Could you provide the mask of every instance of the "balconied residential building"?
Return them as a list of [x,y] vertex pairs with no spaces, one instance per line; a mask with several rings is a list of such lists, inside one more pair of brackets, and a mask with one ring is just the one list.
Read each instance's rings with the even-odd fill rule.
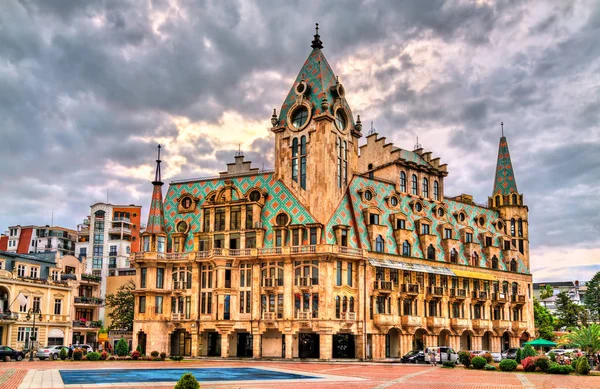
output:
[[18,226],[9,226],[6,234],[8,237],[6,251],[21,254],[51,252],[58,252],[61,256],[66,255],[73,255],[75,251],[75,243],[77,235],[76,231],[67,228],[56,226]]
[[[97,203],[91,206],[91,214],[77,228],[76,255],[80,258],[87,258],[85,272],[101,278],[100,298],[104,299],[107,293],[107,277],[112,276],[126,275],[134,271],[130,267],[129,254],[138,252],[140,245],[140,229],[141,206],[131,205],[116,205],[104,203]],[[105,320],[104,306],[101,306],[99,314],[99,320]]]
[[218,177],[172,181],[163,200],[160,164],[160,148],[147,227],[142,236],[142,250],[131,258],[136,271],[134,346],[181,355],[300,358],[395,358],[412,349],[440,345],[466,350],[481,349],[499,351],[529,340],[534,331],[528,232],[528,209],[518,191],[505,136],[501,136],[493,191],[486,205],[476,204],[470,195],[446,197],[443,189],[448,167],[421,148],[411,151],[400,149],[371,133],[359,148],[362,127],[359,116],[355,119],[345,98],[345,91],[322,53],[322,43],[317,33],[310,52],[279,112],[270,118],[275,136],[274,171],[257,170],[240,154]]

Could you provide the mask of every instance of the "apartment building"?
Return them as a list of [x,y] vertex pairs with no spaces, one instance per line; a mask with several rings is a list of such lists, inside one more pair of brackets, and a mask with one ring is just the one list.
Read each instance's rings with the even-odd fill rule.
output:
[[51,252],[58,252],[61,256],[68,255],[73,255],[75,252],[75,243],[78,233],[74,230],[57,226],[32,226],[34,225],[24,226],[17,225],[15,226],[9,226],[6,232],[7,238],[6,251],[21,254]]

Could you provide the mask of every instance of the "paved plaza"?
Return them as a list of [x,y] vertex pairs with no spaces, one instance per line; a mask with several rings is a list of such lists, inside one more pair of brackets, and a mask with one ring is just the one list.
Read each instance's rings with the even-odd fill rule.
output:
[[448,369],[426,365],[409,365],[390,363],[330,363],[247,361],[208,361],[160,362],[62,362],[58,361],[14,362],[0,364],[0,389],[75,388],[131,388],[139,387],[174,388],[174,383],[165,382],[139,383],[98,384],[91,382],[87,384],[65,385],[58,370],[108,369],[115,372],[124,369],[187,369],[210,368],[250,368],[312,376],[304,380],[293,379],[281,381],[274,380],[266,381],[239,380],[226,382],[201,382],[201,389],[239,388],[244,389],[278,388],[293,389],[299,388],[354,389],[403,389],[420,388],[451,389],[466,388],[470,389],[565,388],[600,388],[600,377],[592,376],[563,376],[532,373],[513,373],[466,370],[462,368]]

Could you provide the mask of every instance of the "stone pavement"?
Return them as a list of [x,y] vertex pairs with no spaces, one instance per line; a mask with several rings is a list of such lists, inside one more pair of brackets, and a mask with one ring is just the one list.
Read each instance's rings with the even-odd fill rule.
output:
[[301,373],[323,375],[324,378],[317,382],[301,382],[253,381],[221,383],[201,383],[201,389],[267,389],[274,388],[297,389],[301,388],[348,389],[468,389],[531,389],[535,388],[552,389],[574,388],[581,389],[600,389],[600,376],[565,376],[534,373],[513,373],[467,370],[462,368],[448,369],[426,365],[409,365],[385,363],[335,362],[259,361],[251,360],[196,360],[179,362],[166,361],[162,362],[113,361],[109,362],[63,362],[59,361],[7,362],[0,364],[0,389],[36,388],[79,388],[83,387],[106,388],[133,388],[138,387],[173,388],[174,384],[126,384],[77,386],[73,385],[63,386],[57,369],[70,369],[171,368],[234,367],[250,367],[281,370]]

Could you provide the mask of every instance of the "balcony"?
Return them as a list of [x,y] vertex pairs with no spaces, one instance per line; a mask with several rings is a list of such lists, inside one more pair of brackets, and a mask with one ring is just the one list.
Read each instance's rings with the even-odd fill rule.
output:
[[356,319],[356,312],[342,312],[340,315],[341,320],[350,321],[355,321]]
[[171,321],[177,322],[180,321],[185,320],[185,313],[171,313]]
[[130,228],[112,227],[110,228],[109,229],[109,234],[116,234],[121,235],[119,234],[123,233],[123,235],[130,235],[132,234],[132,230]]
[[131,224],[131,222],[130,218],[122,217],[116,217],[111,220],[114,222],[121,222]]
[[292,246],[290,249],[290,253],[292,254],[311,253],[316,253],[316,247],[315,245],[311,245],[309,246]]
[[101,282],[101,278],[102,277],[89,274],[81,274],[81,281],[85,281],[95,283],[99,283]]
[[426,290],[428,296],[436,298],[441,298],[445,293],[445,291],[443,287],[437,286],[428,286]]
[[76,297],[74,298],[74,302],[75,304],[86,305],[102,305],[103,303],[103,299],[94,297]]
[[486,330],[490,328],[490,320],[486,319],[473,319],[471,322],[474,330]]
[[507,295],[504,293],[494,293],[493,292],[492,297],[493,302],[498,303],[502,303],[502,304],[507,302]]
[[419,285],[417,284],[402,284],[401,287],[401,293],[405,295],[415,296],[419,294]]
[[451,318],[450,321],[451,327],[456,330],[464,330],[468,328],[469,328],[469,320],[464,318]]
[[528,328],[528,323],[525,321],[512,321],[511,324],[512,331],[517,335],[524,331],[526,331]]
[[306,277],[297,277],[295,280],[295,286],[302,288],[308,288],[313,286],[318,285],[318,278]]
[[375,281],[374,282],[374,289],[376,290],[387,291],[391,291],[392,289],[392,283],[391,281],[377,280]]
[[493,320],[492,323],[493,328],[498,331],[502,331],[502,332],[510,329],[510,322],[507,320]]
[[526,296],[524,295],[517,295],[513,294],[512,296],[511,294],[511,302],[517,304],[525,304],[526,302]]
[[101,328],[102,326],[102,322],[100,321],[94,321],[78,320],[74,320],[76,321],[72,321],[72,326],[75,328]]
[[312,312],[310,311],[300,311],[296,312],[296,319],[301,320],[308,320],[312,319]]
[[451,297],[455,299],[465,299],[467,296],[467,291],[464,289],[453,288],[451,289],[450,290],[450,297]]
[[488,293],[485,291],[473,291],[472,294],[472,299],[480,301],[487,301],[488,299]]
[[12,312],[8,313],[0,313],[0,323],[4,323],[13,322],[18,320],[19,316],[17,312]]
[[264,288],[276,288],[282,286],[283,286],[283,280],[282,278],[270,277],[266,277],[268,278],[263,278],[261,282],[261,286]]
[[421,327],[423,324],[423,318],[419,316],[406,315],[402,315],[401,318],[401,323],[403,327]]
[[374,314],[373,319],[373,321],[374,325],[381,329],[386,328],[392,327],[398,325],[400,322],[399,318],[395,315],[391,314],[384,314],[380,313],[378,314]]
[[434,329],[438,329],[447,327],[447,323],[448,319],[443,317],[433,317],[429,316],[431,317],[427,317],[427,326],[430,328]]
[[277,313],[275,312],[262,312],[262,320],[269,321],[273,321],[277,320]]

